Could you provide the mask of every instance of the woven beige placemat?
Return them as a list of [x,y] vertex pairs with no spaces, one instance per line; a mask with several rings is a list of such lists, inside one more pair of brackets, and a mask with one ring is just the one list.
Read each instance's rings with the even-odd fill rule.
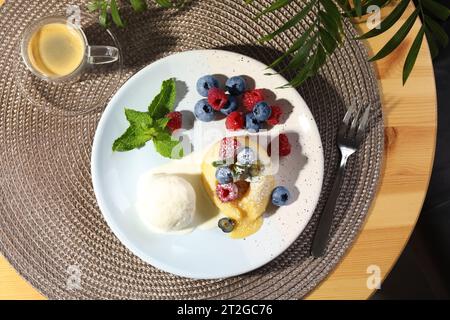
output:
[[[129,25],[125,30],[114,30],[124,50],[123,73],[101,77],[92,82],[93,90],[70,96],[64,91],[52,91],[59,102],[78,110],[81,95],[88,99],[103,97],[94,111],[66,116],[60,112],[50,112],[30,103],[26,94],[43,94],[34,90],[31,83],[22,91],[16,70],[17,60],[17,43],[26,24],[39,17],[57,12],[65,12],[66,5],[74,2],[84,8],[86,1],[7,1],[0,12],[0,251],[27,280],[47,297],[59,299],[78,298],[194,299],[207,298],[234,299],[301,298],[317,285],[330,272],[352,243],[366,216],[377,185],[383,153],[383,123],[377,83],[363,45],[348,39],[316,76],[301,87],[300,92],[315,116],[322,138],[326,163],[324,185],[318,207],[310,223],[295,243],[284,254],[260,269],[249,274],[223,280],[201,281],[181,278],[158,270],[143,262],[126,249],[115,237],[107,226],[98,208],[91,184],[90,167],[91,146],[96,126],[107,99],[131,75],[154,60],[178,51],[203,48],[217,48],[239,52],[269,63],[302,33],[302,27],[296,27],[264,46],[255,46],[257,38],[274,29],[305,4],[297,0],[287,8],[256,22],[251,19],[259,9],[271,1],[258,1],[255,7],[236,1],[194,0],[182,11],[153,8],[141,15],[124,13]],[[314,260],[308,256],[318,217],[331,186],[338,158],[335,142],[336,130],[348,104],[355,103],[361,104],[370,101],[372,109],[370,129],[363,145],[350,162],[336,209],[331,238],[326,256]],[[350,39],[355,33],[350,25],[345,25],[346,33]],[[80,282],[72,283],[73,275],[79,276]]]

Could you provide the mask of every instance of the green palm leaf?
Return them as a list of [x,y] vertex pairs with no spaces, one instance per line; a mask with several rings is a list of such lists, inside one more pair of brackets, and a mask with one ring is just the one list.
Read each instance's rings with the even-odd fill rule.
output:
[[334,20],[324,11],[319,11],[319,15],[320,21],[323,26],[336,40],[340,42],[342,38],[338,22]]
[[357,37],[358,40],[365,39],[377,36],[391,28],[399,19],[402,16],[406,9],[410,1],[411,0],[402,0],[385,19],[377,26],[373,29],[366,33],[361,36]]
[[293,44],[285,53],[278,58],[271,64],[267,67],[269,68],[273,68],[278,65],[285,59],[290,55],[296,51],[301,47],[302,47],[309,37],[310,35],[313,31],[313,27],[309,27]]
[[[374,6],[376,6],[380,8],[384,7],[387,3],[391,1],[392,0],[370,0],[362,4],[362,12],[364,13],[368,13],[368,11],[369,7]],[[358,15],[355,10],[356,9],[352,9],[347,12],[347,16],[353,17],[357,17]]]
[[421,0],[421,4],[422,3],[424,8],[433,15],[442,20],[442,21],[446,21],[449,18],[450,14],[450,9],[447,7],[433,0]]
[[317,54],[313,54],[315,55],[311,56],[304,66],[294,78],[289,83],[290,86],[296,87],[303,83],[311,74],[311,70],[313,67],[317,58]]
[[400,44],[405,38],[411,29],[418,15],[418,9],[415,10],[408,18],[399,30],[378,53],[368,61],[375,61],[385,57],[397,48]]
[[99,12],[100,10],[99,21],[100,25],[106,28],[109,24],[108,17],[108,3],[104,3],[100,5]]
[[297,52],[287,66],[279,72],[283,72],[287,70],[297,69],[304,65],[311,52],[312,49],[317,39],[317,35],[305,42],[304,44]]
[[425,26],[422,26],[417,35],[410,49],[404,64],[403,73],[403,84],[405,84],[414,66],[423,41],[424,34],[425,30]]
[[355,10],[357,16],[360,17],[362,16],[362,4],[361,0],[354,0],[354,4]]
[[334,19],[332,20],[341,20],[341,15],[335,3],[331,0],[319,0],[322,5],[327,13]]
[[265,9],[255,17],[255,20],[259,19],[262,16],[266,14],[277,10],[287,5],[294,0],[276,0],[274,3]]
[[155,0],[156,3],[162,7],[169,8],[173,6],[172,2],[169,0]]
[[345,16],[350,16],[351,11],[353,10],[350,4],[349,0],[336,0],[337,3],[344,13]]
[[439,52],[439,49],[433,36],[427,27],[425,29],[425,33],[428,43],[431,57],[432,57],[433,60],[438,54]]
[[435,38],[440,44],[443,48],[447,46],[449,42],[449,38],[446,32],[441,26],[441,25],[429,17],[425,15],[425,23],[429,28],[433,34]]
[[309,76],[310,74],[310,70],[314,63],[314,59],[312,58],[310,58],[304,68],[300,70],[300,72],[284,87],[293,86],[291,87],[296,87],[303,83]]
[[259,39],[259,42],[263,43],[271,40],[276,36],[281,33],[289,29],[299,23],[311,10],[315,3],[314,1],[310,1],[302,10],[277,30]]
[[319,31],[321,42],[321,43],[326,51],[327,52],[330,54],[332,54],[336,48],[338,44],[336,40],[331,35],[328,31],[321,27],[319,27]]
[[326,59],[327,55],[325,50],[322,45],[319,45],[316,55],[314,63],[311,69],[310,75],[313,76],[326,61]]
[[328,16],[333,20],[334,20],[338,27],[340,32],[343,32],[342,23],[342,17],[335,3],[331,0],[320,0],[320,2],[324,8]]
[[142,12],[146,10],[148,8],[147,3],[145,0],[130,0],[130,3],[134,11],[138,12]]
[[119,11],[116,0],[111,0],[110,4],[111,14],[112,19],[115,24],[119,27],[124,27],[124,24],[120,16]]

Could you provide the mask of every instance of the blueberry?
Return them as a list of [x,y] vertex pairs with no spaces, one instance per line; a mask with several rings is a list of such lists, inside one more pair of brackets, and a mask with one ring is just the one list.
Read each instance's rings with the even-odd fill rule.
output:
[[247,130],[254,133],[259,131],[261,127],[261,123],[257,120],[253,113],[247,113],[245,119],[245,125]]
[[207,99],[203,99],[199,101],[198,101],[194,108],[194,113],[197,118],[202,121],[207,122],[214,120],[214,112],[213,108],[209,105]]
[[208,97],[208,91],[213,87],[214,87],[218,88],[219,86],[218,80],[214,78],[214,77],[210,75],[208,75],[201,77],[197,82],[197,90],[200,95],[204,97]]
[[221,109],[220,110],[224,115],[228,115],[232,112],[237,110],[238,109],[238,105],[236,97],[232,96],[230,96],[229,95],[227,104]]
[[229,78],[226,83],[226,90],[231,94],[229,95],[237,96],[242,94],[246,89],[246,85],[245,81],[242,77],[238,76],[234,76],[234,77]]
[[269,105],[265,102],[258,102],[253,109],[253,114],[258,121],[263,122],[267,120],[268,120],[271,115],[271,109]]
[[290,193],[286,188],[282,186],[279,186],[275,188],[272,193],[272,203],[276,206],[282,206],[286,205],[290,198]]
[[221,230],[225,233],[228,233],[232,232],[236,224],[236,221],[230,218],[223,218],[218,221],[218,225]]
[[221,166],[223,167],[218,167],[216,171],[215,176],[219,183],[220,184],[227,184],[233,182],[233,174],[232,170],[229,167],[225,166]]
[[244,147],[238,154],[237,157],[237,161],[239,164],[246,165],[251,165],[257,162],[257,157],[255,153],[252,149],[248,147]]

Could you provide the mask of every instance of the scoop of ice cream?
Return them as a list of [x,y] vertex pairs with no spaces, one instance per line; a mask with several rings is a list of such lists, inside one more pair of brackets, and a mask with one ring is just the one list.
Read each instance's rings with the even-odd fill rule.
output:
[[166,233],[169,232],[180,231],[190,227],[194,217],[196,202],[196,194],[191,184],[184,179],[176,175],[156,174],[151,174],[143,177],[138,186],[138,200],[137,207],[140,217],[147,226],[154,231]]

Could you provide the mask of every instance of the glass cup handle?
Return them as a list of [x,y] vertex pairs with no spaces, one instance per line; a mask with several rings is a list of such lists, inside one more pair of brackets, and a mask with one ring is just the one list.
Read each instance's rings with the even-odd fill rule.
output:
[[113,63],[119,59],[119,51],[116,47],[108,46],[88,46],[87,51],[87,63],[95,65]]

